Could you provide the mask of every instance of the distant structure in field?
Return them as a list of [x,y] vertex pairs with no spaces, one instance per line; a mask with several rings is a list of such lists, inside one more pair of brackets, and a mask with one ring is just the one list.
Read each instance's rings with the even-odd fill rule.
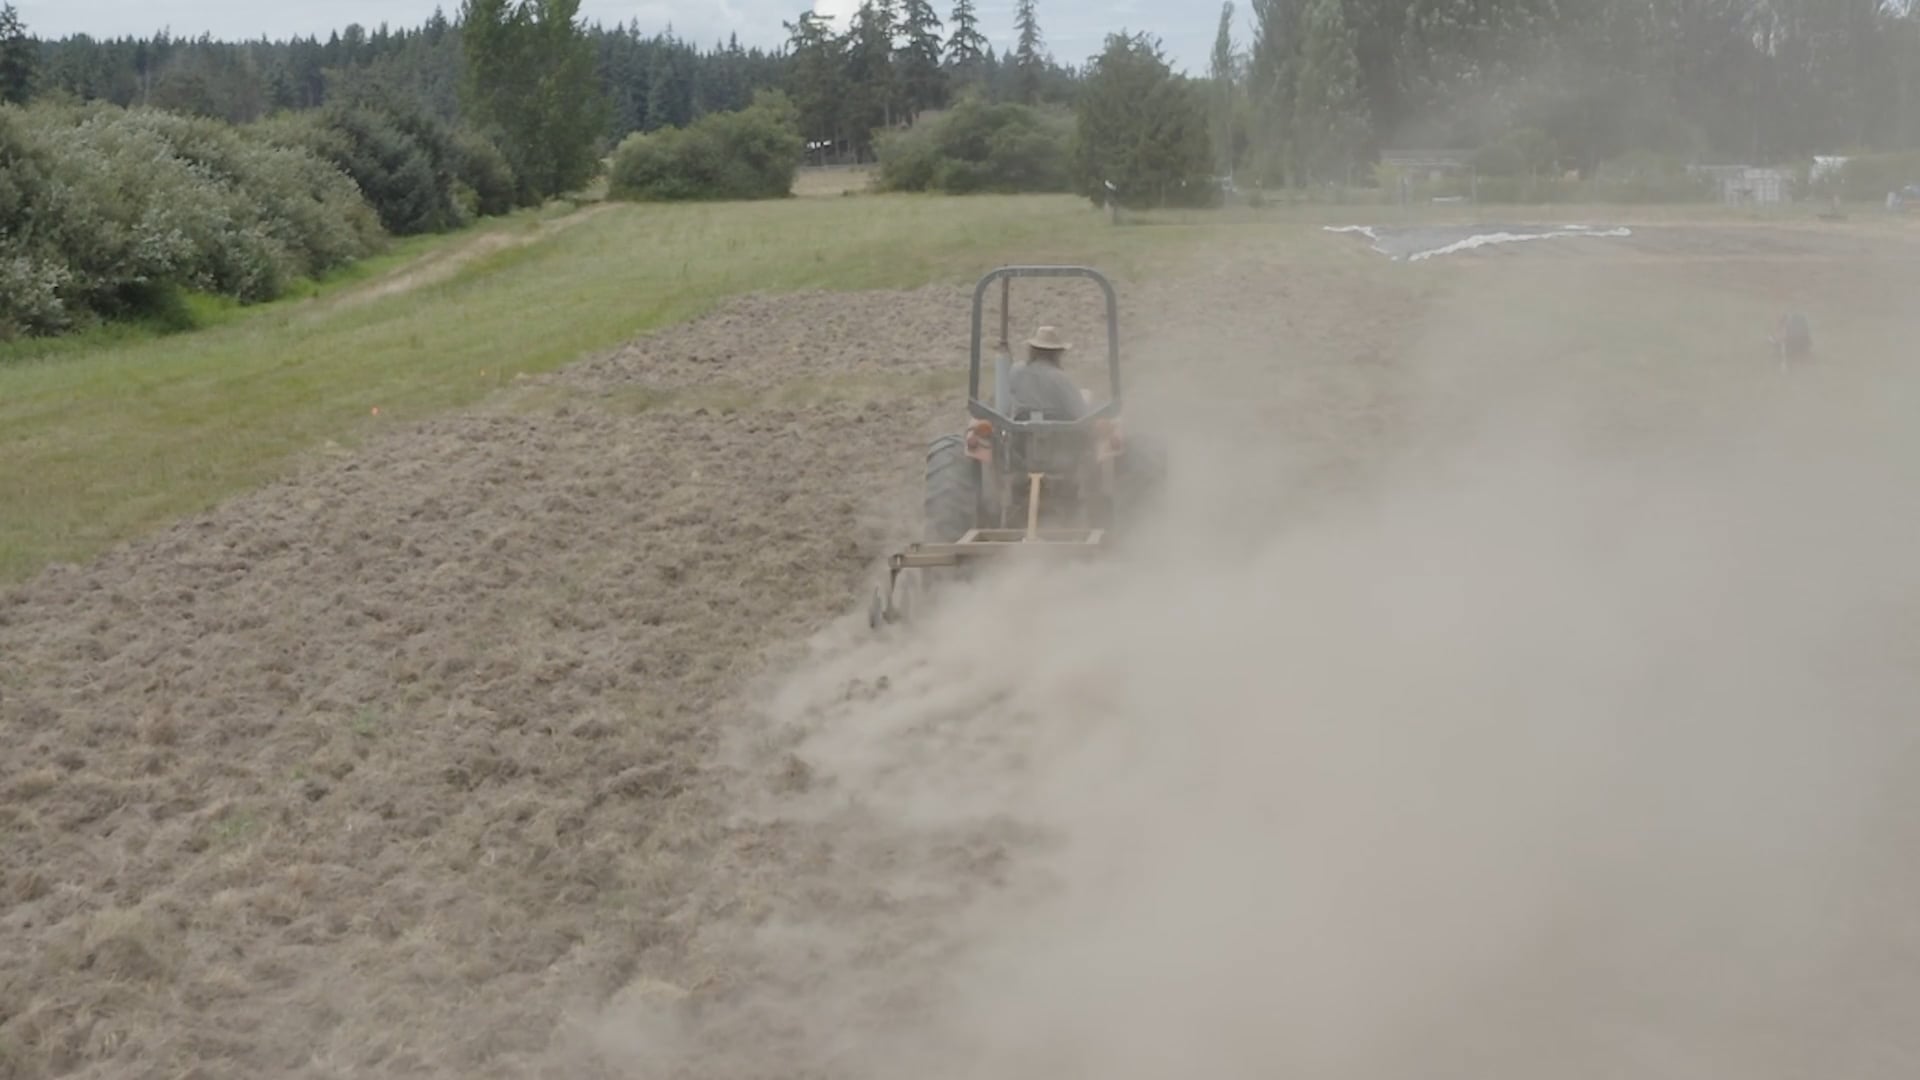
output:
[[1687,167],[1689,175],[1705,179],[1715,185],[1722,201],[1728,205],[1771,205],[1791,202],[1794,178],[1789,170],[1739,165],[1695,165]]
[[1437,187],[1451,180],[1465,179],[1467,186],[1465,196],[1477,202],[1478,177],[1472,166],[1473,151],[1451,149],[1388,148],[1381,151],[1380,160],[1381,169],[1391,177],[1397,201],[1403,205],[1411,203],[1415,186]]

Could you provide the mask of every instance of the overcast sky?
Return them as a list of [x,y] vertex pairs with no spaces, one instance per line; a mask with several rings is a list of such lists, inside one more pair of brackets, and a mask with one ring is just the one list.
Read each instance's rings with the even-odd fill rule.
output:
[[[31,32],[46,38],[85,33],[97,36],[145,35],[166,28],[176,36],[197,36],[203,31],[227,40],[314,34],[322,37],[355,21],[371,29],[384,21],[394,28],[418,25],[433,13],[435,0],[12,0]],[[1204,73],[1219,11],[1217,3],[1184,3],[1179,0],[1039,0],[1040,21],[1048,49],[1062,62],[1079,64],[1098,50],[1105,33],[1116,30],[1146,31],[1160,36],[1173,63],[1196,74]],[[609,25],[637,19],[644,30],[672,28],[682,37],[707,44],[736,31],[744,45],[776,46],[784,37],[781,21],[794,19],[807,0],[582,0],[583,17]],[[984,31],[999,50],[1012,45],[1014,0],[976,0]],[[816,0],[816,7],[842,27],[859,0]],[[460,0],[443,0],[449,18],[456,12]],[[952,0],[933,0],[944,19]]]

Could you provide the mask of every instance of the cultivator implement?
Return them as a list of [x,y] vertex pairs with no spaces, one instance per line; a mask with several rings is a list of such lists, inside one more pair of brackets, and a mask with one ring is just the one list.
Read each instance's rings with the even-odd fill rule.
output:
[[900,622],[904,614],[896,599],[903,573],[910,570],[968,569],[979,563],[1004,560],[1051,560],[1084,558],[1101,553],[1107,530],[1096,527],[1042,528],[1039,524],[1044,475],[1030,475],[1027,527],[1023,529],[991,528],[970,528],[954,542],[917,542],[889,558],[887,585],[876,594],[870,613],[870,626]]

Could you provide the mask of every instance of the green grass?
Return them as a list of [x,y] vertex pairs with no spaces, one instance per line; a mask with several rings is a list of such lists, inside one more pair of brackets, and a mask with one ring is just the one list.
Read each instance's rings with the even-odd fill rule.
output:
[[[348,445],[376,423],[394,423],[474,402],[516,374],[545,371],[667,323],[699,315],[731,295],[754,290],[891,287],[970,278],[1003,261],[1089,261],[1128,275],[1173,245],[1235,231],[1200,219],[1163,229],[1114,229],[1083,201],[1067,197],[946,198],[892,196],[691,206],[607,206],[571,220],[552,210],[519,215],[457,236],[411,242],[296,299],[253,308],[218,306],[199,313],[207,328],[170,334],[153,327],[120,328],[55,342],[14,343],[0,358],[0,582],[18,581],[52,561],[76,561],[275,476],[298,453],[330,439]],[[395,277],[420,272],[462,251],[478,254],[439,279],[382,296]]]

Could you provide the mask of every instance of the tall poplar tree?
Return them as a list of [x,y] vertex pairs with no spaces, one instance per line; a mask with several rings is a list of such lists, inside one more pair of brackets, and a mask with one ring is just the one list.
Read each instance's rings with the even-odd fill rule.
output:
[[1330,182],[1346,180],[1366,136],[1366,117],[1352,30],[1346,21],[1345,0],[1311,0],[1305,22],[1295,95],[1295,130],[1301,179]]
[[1232,32],[1232,22],[1235,10],[1233,0],[1228,0],[1223,4],[1210,66],[1211,86],[1211,128],[1218,174],[1231,175],[1234,168],[1234,112],[1237,95],[1237,75]]
[[474,118],[494,131],[502,150],[513,165],[527,202],[584,187],[598,169],[595,143],[605,124],[607,106],[593,47],[578,20],[578,0],[462,0],[462,43],[467,61],[466,102]]
[[1295,103],[1301,54],[1301,33],[1303,26],[1303,0],[1253,0],[1254,37],[1248,90],[1253,110],[1253,146],[1260,175],[1266,181],[1285,183],[1291,178],[1296,116]]

